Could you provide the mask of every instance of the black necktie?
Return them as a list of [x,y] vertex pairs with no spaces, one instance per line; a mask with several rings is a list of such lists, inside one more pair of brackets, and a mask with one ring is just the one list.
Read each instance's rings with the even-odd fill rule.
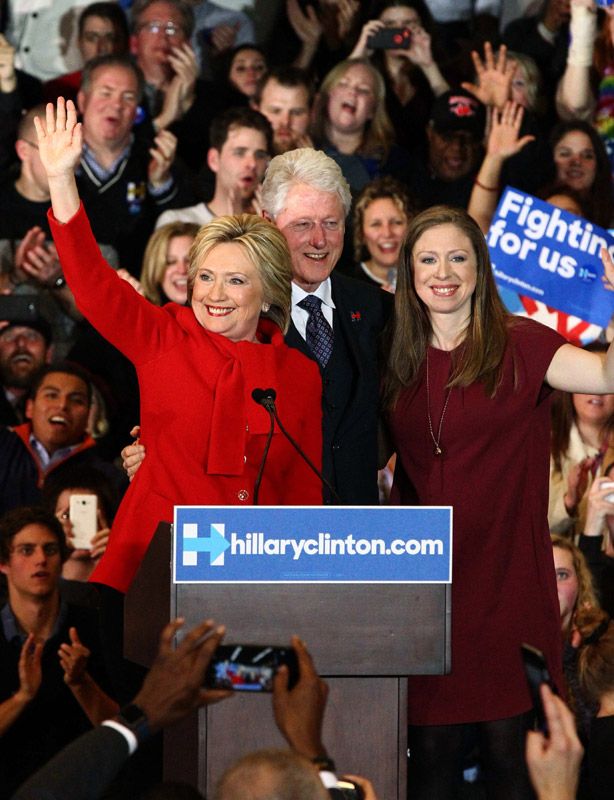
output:
[[312,295],[308,295],[297,304],[302,308],[309,312],[309,316],[306,327],[306,340],[316,359],[322,368],[326,367],[332,353],[333,345],[333,331],[323,314],[321,308],[322,301],[319,297]]

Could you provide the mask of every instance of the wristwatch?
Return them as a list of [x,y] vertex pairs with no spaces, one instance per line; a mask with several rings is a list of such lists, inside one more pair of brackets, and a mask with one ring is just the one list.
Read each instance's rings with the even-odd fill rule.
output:
[[132,731],[136,737],[139,744],[147,739],[151,736],[151,732],[147,718],[142,709],[137,704],[129,704],[121,708],[116,718],[118,722]]

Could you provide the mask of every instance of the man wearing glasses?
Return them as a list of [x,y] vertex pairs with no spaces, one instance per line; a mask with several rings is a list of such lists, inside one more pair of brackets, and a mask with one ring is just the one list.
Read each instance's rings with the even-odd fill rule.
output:
[[53,515],[36,507],[23,507],[6,514],[0,521],[0,570],[6,578],[8,597],[0,612],[0,764],[0,796],[9,797],[22,781],[68,743],[92,726],[117,713],[118,705],[101,687],[110,685],[103,663],[95,610],[66,603],[60,595],[60,579],[62,564],[68,554],[63,528]]

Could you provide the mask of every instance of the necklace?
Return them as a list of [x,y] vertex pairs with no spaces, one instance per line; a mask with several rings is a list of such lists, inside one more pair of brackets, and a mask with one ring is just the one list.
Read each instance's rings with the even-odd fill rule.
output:
[[433,427],[430,409],[430,391],[429,368],[429,355],[427,348],[426,355],[426,379],[427,401],[427,411],[429,432],[434,445],[434,453],[437,457],[443,455],[443,451],[440,445],[443,422],[447,408],[451,393],[451,387],[448,389],[438,426],[437,437],[435,437]]

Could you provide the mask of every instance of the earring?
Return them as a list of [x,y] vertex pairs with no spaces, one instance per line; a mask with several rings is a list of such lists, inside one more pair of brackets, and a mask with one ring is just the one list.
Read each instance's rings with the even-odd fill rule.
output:
[[266,302],[265,301],[262,305],[262,311],[263,313],[267,313],[270,309],[270,304]]

